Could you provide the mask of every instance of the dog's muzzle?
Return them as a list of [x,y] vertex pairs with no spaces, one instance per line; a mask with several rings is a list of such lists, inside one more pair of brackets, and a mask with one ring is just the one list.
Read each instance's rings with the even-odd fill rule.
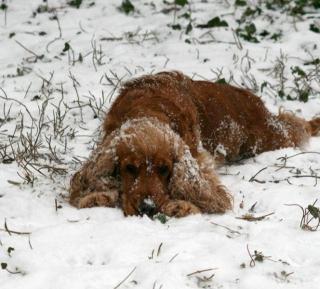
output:
[[142,215],[147,215],[149,217],[153,217],[157,212],[156,205],[152,199],[150,198],[145,198],[140,204],[139,209],[139,213]]

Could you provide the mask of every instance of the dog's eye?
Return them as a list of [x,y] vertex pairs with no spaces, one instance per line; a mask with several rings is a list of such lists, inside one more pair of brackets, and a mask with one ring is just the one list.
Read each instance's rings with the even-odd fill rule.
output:
[[132,175],[136,176],[138,173],[138,169],[135,165],[131,164],[127,164],[129,165],[126,165],[126,171]]
[[168,177],[170,173],[169,168],[167,165],[163,165],[158,167],[158,172],[161,176],[166,177]]

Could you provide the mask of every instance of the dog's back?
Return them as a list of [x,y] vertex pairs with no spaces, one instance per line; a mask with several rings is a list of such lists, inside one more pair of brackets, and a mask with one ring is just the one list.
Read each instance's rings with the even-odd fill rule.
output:
[[198,147],[201,140],[204,147],[222,161],[232,161],[266,151],[292,146],[302,146],[311,135],[315,135],[320,129],[320,118],[308,122],[289,113],[281,113],[277,116],[270,113],[260,98],[249,91],[226,84],[213,83],[208,81],[194,81],[180,72],[164,72],[153,75],[149,75],[138,78],[126,83],[109,111],[104,124],[105,135],[107,135],[122,125],[126,120],[144,117],[151,117],[169,125],[174,131],[178,133],[190,148],[193,155],[197,154]]

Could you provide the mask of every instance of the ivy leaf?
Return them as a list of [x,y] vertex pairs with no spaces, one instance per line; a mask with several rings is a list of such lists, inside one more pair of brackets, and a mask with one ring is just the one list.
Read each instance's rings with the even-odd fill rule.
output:
[[82,4],[82,0],[73,0],[67,3],[69,4],[69,5],[77,8],[78,9],[79,9],[81,4]]
[[248,3],[244,0],[236,0],[235,3],[236,6],[246,6],[247,4]]
[[309,205],[308,208],[308,210],[310,213],[315,219],[320,218],[320,212],[319,208],[316,207],[312,205]]
[[305,62],[304,65],[319,65],[320,63],[320,58],[317,58],[313,60],[308,62]]
[[128,14],[134,11],[135,9],[134,5],[132,4],[130,0],[123,0],[121,6],[120,5],[119,10],[125,13],[126,14]]
[[221,21],[219,17],[214,17],[205,24],[200,24],[196,26],[199,28],[204,28],[221,27],[228,27],[228,23],[226,21],[222,20]]
[[306,77],[306,74],[300,67],[296,66],[295,67],[291,67],[292,74],[296,74],[300,76],[301,77]]
[[226,82],[225,78],[220,78],[216,81],[215,82],[215,83],[226,84],[228,83]]
[[314,24],[310,24],[309,29],[314,32],[316,33],[320,33],[320,27],[319,27]]
[[171,25],[171,28],[174,30],[181,30],[181,25],[179,24],[173,24],[175,25]]
[[3,2],[0,6],[0,10],[7,10],[8,6],[4,3]]
[[312,3],[315,9],[316,7],[316,9],[319,8],[320,8],[320,0],[313,0]]
[[69,43],[67,41],[64,45],[63,52],[65,52],[69,50],[71,48]]
[[188,0],[175,0],[175,4],[176,4],[183,7],[184,6],[187,4],[188,4]]
[[8,247],[7,251],[9,256],[11,256],[11,252],[15,250],[13,247]]
[[190,21],[189,24],[187,26],[186,30],[186,34],[190,34],[188,33],[191,32],[193,28],[193,27]]
[[153,215],[153,220],[157,220],[161,222],[163,224],[165,224],[168,220],[167,216],[166,215],[162,213],[160,213],[156,214],[154,217]]

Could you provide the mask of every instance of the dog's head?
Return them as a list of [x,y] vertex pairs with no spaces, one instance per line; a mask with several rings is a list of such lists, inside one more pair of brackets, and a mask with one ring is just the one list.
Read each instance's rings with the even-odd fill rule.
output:
[[116,173],[119,180],[120,205],[126,215],[139,215],[146,214],[150,216],[162,211],[163,206],[167,204],[169,200],[177,198],[187,200],[186,194],[198,189],[200,176],[199,167],[196,161],[191,155],[190,151],[183,141],[168,125],[160,123],[157,120],[148,118],[133,119],[125,123],[117,130],[109,136],[107,136],[101,145],[102,152],[101,157],[97,159],[96,167],[99,167],[101,176],[105,179],[109,176],[110,178],[114,178]]

